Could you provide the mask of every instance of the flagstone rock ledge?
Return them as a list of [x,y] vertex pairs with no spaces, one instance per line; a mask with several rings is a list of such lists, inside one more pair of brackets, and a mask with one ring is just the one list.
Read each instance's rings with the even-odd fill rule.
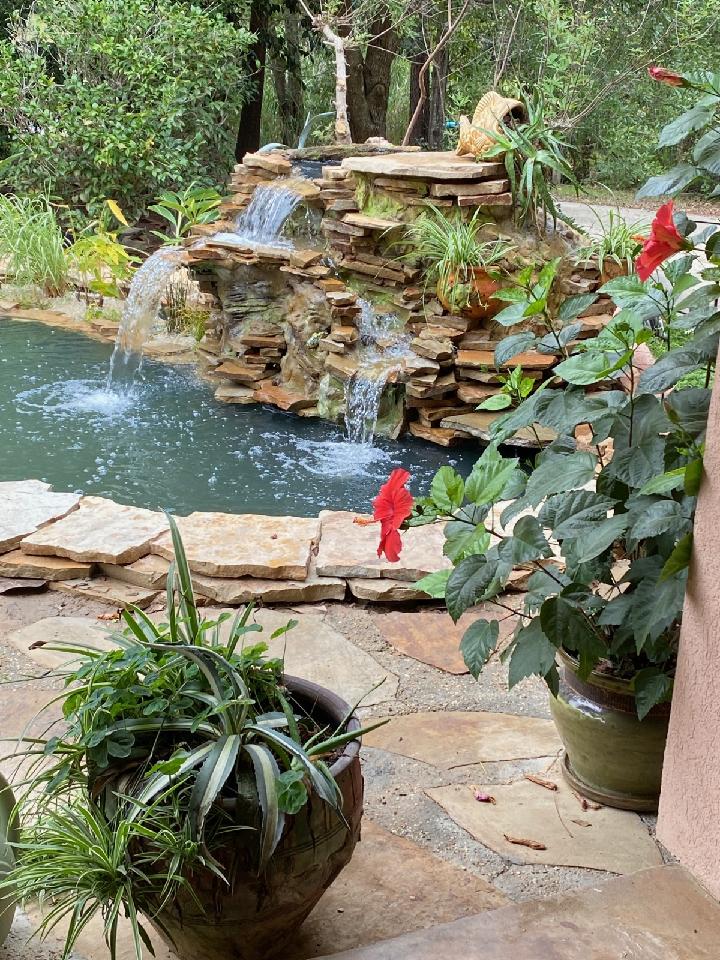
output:
[[[441,526],[417,527],[404,535],[405,544],[400,563],[393,564],[377,557],[378,529],[353,523],[356,515],[346,511],[323,511],[317,518],[309,518],[197,512],[177,518],[197,593],[204,601],[233,606],[254,600],[268,604],[300,603],[350,599],[388,604],[431,599],[414,585],[418,578],[450,567],[442,552],[443,538]],[[107,498],[55,492],[44,481],[30,480],[0,482],[0,588],[6,579],[28,581],[28,588],[43,580],[49,588],[124,607],[134,604],[146,608],[162,597],[173,552],[167,522],[162,512],[117,503]]]

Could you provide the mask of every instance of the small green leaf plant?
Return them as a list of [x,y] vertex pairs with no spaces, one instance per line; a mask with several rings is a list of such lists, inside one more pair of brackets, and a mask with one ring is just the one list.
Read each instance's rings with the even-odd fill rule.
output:
[[476,409],[480,411],[497,411],[506,409],[510,407],[517,406],[530,395],[534,387],[535,382],[533,378],[524,375],[522,367],[518,365],[508,374],[497,374],[502,385],[500,391],[481,402]]
[[149,205],[149,209],[167,222],[170,228],[167,232],[151,231],[167,245],[177,245],[186,238],[194,227],[214,222],[219,216],[218,208],[222,198],[216,189],[201,186],[194,183],[180,191],[166,191],[157,196],[154,204]]
[[[267,657],[267,644],[249,641],[263,629],[252,621],[252,607],[205,620],[196,605],[190,573],[176,523],[169,517],[176,559],[168,572],[167,623],[156,623],[138,608],[124,612],[125,628],[114,636],[117,646],[106,652],[80,644],[57,647],[74,658],[64,677],[65,689],[52,700],[61,704],[66,728],[53,738],[24,738],[14,755],[30,761],[15,813],[21,826],[15,865],[5,885],[20,900],[45,899],[49,905],[38,931],[42,937],[63,921],[67,923],[63,957],[69,957],[80,934],[93,917],[101,914],[111,958],[117,957],[118,919],[129,917],[136,960],[152,949],[139,915],[154,916],[181,891],[194,898],[190,876],[206,870],[228,883],[223,863],[233,862],[224,852],[233,847],[262,875],[283,835],[289,815],[299,814],[313,792],[343,821],[341,796],[328,764],[365,731],[347,728],[353,711],[333,730],[307,712],[284,683],[282,660]],[[272,635],[278,637],[297,624],[292,620]]]

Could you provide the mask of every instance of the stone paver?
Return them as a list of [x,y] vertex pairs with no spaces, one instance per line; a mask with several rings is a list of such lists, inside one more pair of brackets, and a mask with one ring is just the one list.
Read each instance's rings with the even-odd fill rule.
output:
[[502,906],[507,899],[489,884],[429,854],[413,842],[393,834],[365,818],[362,827],[362,838],[350,863],[326,893],[284,953],[286,960],[303,960],[326,953],[372,943],[413,930]]
[[403,533],[403,547],[399,563],[393,563],[377,556],[379,524],[360,525],[353,522],[357,514],[346,511],[324,511],[320,513],[321,525],[321,536],[317,559],[317,569],[319,575],[358,578],[374,578],[385,577],[396,580],[414,582],[427,574],[452,567],[450,561],[443,555],[444,537],[444,525],[436,524],[414,527]]
[[445,770],[487,762],[515,760],[543,757],[555,757],[562,748],[553,721],[509,714],[482,712],[422,712],[392,718],[390,723],[369,734],[364,741],[367,745],[421,761]]
[[72,654],[46,649],[47,644],[80,646],[81,645],[107,650],[113,647],[107,628],[97,621],[84,617],[68,617],[44,618],[20,629],[9,632],[4,639],[18,650],[42,666],[53,669],[64,665],[74,658]]
[[20,550],[15,550],[0,556],[0,576],[48,580],[60,580],[90,577],[92,570],[92,564],[51,556],[44,557],[32,556]]
[[[616,873],[627,873],[661,864],[663,858],[638,814],[606,807],[585,810],[558,770],[551,780],[558,785],[555,792],[523,778],[508,784],[455,784],[428,789],[426,793],[436,802],[464,829],[482,843],[514,862],[582,867]],[[528,840],[545,846],[546,850],[508,842],[507,837]],[[478,802],[476,792],[494,797],[496,803]]]
[[464,614],[456,625],[445,611],[430,611],[408,612],[394,611],[376,616],[376,622],[386,640],[399,652],[449,673],[460,675],[468,672],[460,648],[460,642],[469,625],[480,616],[501,621],[499,643],[510,637],[515,625],[516,617],[499,609],[488,606],[480,610]]
[[84,497],[78,509],[68,516],[24,539],[21,545],[23,552],[34,555],[50,555],[91,562],[130,563],[149,552],[150,543],[167,529],[167,521],[163,514],[135,507],[119,504],[102,497]]
[[[393,700],[397,692],[398,678],[367,653],[359,649],[347,638],[327,624],[322,616],[311,614],[296,614],[273,610],[257,610],[254,619],[264,627],[264,633],[249,635],[252,642],[262,640],[268,643],[270,656],[284,656],[286,673],[313,681],[335,692],[352,705],[362,698],[364,707]],[[275,640],[269,638],[272,633],[287,624],[290,618],[299,621],[295,627]]]
[[[233,578],[247,576],[276,579],[303,580],[307,577],[313,544],[318,540],[320,525],[318,519],[211,513],[195,513],[177,519],[191,571],[213,577]],[[152,552],[168,559],[173,559],[172,540],[168,533],[152,544]]]
[[503,164],[494,162],[476,162],[472,157],[460,157],[451,151],[413,152],[351,158],[344,159],[341,166],[345,169],[379,176],[421,178],[444,181],[465,180],[481,180],[505,175]]
[[666,866],[642,871],[628,877],[618,878],[554,898],[517,904],[395,938],[376,945],[335,954],[335,960],[438,960],[445,957],[466,960],[640,960],[717,960],[720,937],[720,906],[694,882],[683,868]]
[[135,606],[145,610],[158,596],[159,591],[134,586],[122,581],[106,577],[98,577],[91,579],[63,580],[54,581],[49,585],[50,589],[108,603],[116,607],[127,608]]
[[19,544],[22,539],[47,524],[64,516],[75,509],[80,500],[80,495],[71,493],[54,493],[48,483],[36,480],[0,482],[0,553],[12,550]]

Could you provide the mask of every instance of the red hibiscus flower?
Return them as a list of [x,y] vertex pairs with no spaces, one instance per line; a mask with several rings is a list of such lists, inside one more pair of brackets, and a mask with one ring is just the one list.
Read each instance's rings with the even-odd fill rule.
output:
[[638,257],[635,265],[638,276],[642,281],[646,281],[657,267],[676,252],[689,247],[688,243],[677,230],[673,218],[673,201],[671,200],[659,208],[653,221],[649,237],[645,239],[642,251]]
[[666,84],[672,86],[680,87],[686,85],[686,81],[681,75],[674,71],[658,66],[653,66],[647,69],[649,74],[652,79]]
[[402,543],[398,529],[411,513],[414,499],[405,486],[411,476],[408,471],[399,468],[393,470],[388,480],[381,488],[373,503],[375,521],[381,522],[381,535],[377,553],[379,557],[384,553],[389,562],[399,562]]

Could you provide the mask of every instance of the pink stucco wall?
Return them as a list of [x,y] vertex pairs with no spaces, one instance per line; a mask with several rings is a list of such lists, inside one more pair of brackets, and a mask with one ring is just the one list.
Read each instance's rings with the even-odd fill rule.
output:
[[665,755],[658,827],[658,837],[715,897],[720,899],[720,386],[714,390],[710,411],[704,478],[697,509],[693,554],[683,616],[679,660],[671,714],[669,738]]

